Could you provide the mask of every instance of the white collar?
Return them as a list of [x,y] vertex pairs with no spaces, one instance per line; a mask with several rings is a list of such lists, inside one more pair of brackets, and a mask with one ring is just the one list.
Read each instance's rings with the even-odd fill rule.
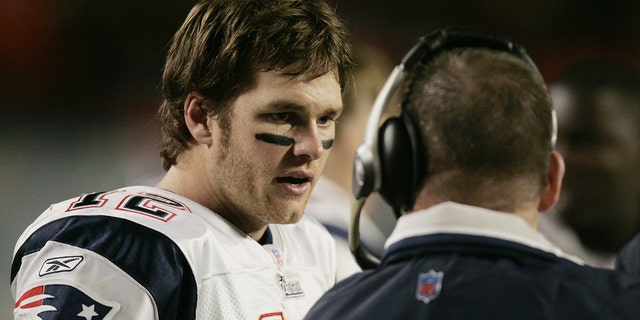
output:
[[572,261],[579,264],[585,264],[582,260],[564,252],[550,242],[540,233],[529,225],[521,218],[512,214],[451,202],[444,202],[429,208],[411,213],[400,217],[392,233],[385,243],[385,249],[399,241],[411,237],[447,233],[481,236],[495,238],[518,243],[547,252]]

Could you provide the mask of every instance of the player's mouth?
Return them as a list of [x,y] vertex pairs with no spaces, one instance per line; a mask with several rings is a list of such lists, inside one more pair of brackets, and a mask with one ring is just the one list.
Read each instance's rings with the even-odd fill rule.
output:
[[281,176],[276,178],[276,181],[282,190],[291,195],[301,195],[305,193],[310,190],[313,179],[313,173],[304,172],[300,171]]

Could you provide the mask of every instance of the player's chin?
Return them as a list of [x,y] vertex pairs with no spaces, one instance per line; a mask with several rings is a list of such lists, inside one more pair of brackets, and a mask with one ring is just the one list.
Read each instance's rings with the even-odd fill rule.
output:
[[273,223],[286,224],[297,223],[302,217],[309,198],[309,193],[305,194],[295,195],[288,194],[277,198],[277,203],[273,203],[275,206],[274,210],[271,212],[276,213],[272,220],[277,220]]
[[[278,217],[276,220],[278,220],[277,224],[289,224],[296,223],[300,221],[304,213],[304,205],[301,205],[297,205],[289,206],[286,208],[282,208]],[[306,201],[303,203],[306,204]]]
[[300,221],[303,216],[304,210],[302,209],[297,209],[295,210],[289,211],[285,216],[285,218],[282,224],[287,224],[296,223]]

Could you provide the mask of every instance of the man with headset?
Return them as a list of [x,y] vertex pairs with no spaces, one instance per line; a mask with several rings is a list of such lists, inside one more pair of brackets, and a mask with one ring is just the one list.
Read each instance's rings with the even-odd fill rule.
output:
[[[371,192],[378,191],[402,213],[387,243],[379,267],[355,275],[333,287],[312,309],[305,319],[633,319],[640,313],[640,283],[621,273],[591,268],[555,247],[536,231],[538,212],[552,207],[558,200],[565,165],[561,155],[553,150],[556,135],[555,116],[544,81],[522,47],[506,39],[470,30],[450,30],[444,29],[423,38],[394,71],[376,102],[369,123],[365,141],[358,151],[355,163],[354,192],[360,203]],[[382,105],[406,75],[408,80],[400,117],[388,120],[378,129]]]

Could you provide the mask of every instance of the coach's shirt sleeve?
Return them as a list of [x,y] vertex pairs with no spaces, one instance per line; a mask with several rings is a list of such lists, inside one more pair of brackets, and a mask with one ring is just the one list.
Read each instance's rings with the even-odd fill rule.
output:
[[38,317],[44,319],[194,319],[197,293],[196,284],[186,258],[176,244],[164,234],[129,220],[106,215],[79,216],[73,215],[46,223],[30,233],[26,239],[16,247],[11,272],[11,288],[15,298],[14,319],[32,319]]

